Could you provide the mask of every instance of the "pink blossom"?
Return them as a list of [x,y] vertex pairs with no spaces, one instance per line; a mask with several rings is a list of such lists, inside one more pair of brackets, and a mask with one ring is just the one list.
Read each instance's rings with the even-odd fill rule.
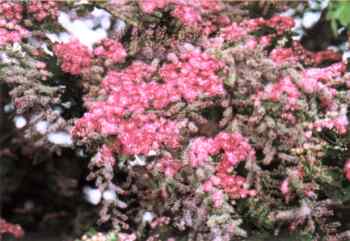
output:
[[209,157],[217,153],[222,150],[224,151],[223,161],[227,161],[232,166],[237,165],[237,163],[245,159],[252,154],[252,149],[246,139],[237,133],[227,133],[223,132],[219,134],[213,139],[201,137],[195,139],[191,141],[189,149],[187,152],[187,156],[190,161],[192,167],[197,167],[202,165],[209,161]]
[[135,241],[137,237],[134,233],[130,234],[124,233],[118,233],[118,240],[121,241]]
[[203,191],[206,192],[212,192],[212,191],[214,187],[214,186],[211,180],[209,180],[205,181],[202,185]]
[[120,42],[110,39],[104,39],[97,48],[94,49],[94,54],[97,56],[101,56],[112,61],[114,63],[119,63],[123,61],[127,55],[127,53]]
[[78,75],[82,73],[82,71],[89,68],[91,64],[92,55],[87,47],[83,45],[77,40],[73,40],[67,43],[58,44],[54,46],[54,52],[58,58],[61,62],[61,67],[63,71],[69,73],[73,75]]
[[174,98],[183,97],[186,101],[191,102],[200,97],[210,97],[224,95],[225,92],[223,86],[223,79],[219,77],[216,73],[219,70],[224,66],[222,62],[205,53],[195,50],[193,51],[189,51],[182,53],[179,57],[179,61],[176,63],[167,64],[162,67],[159,72],[166,84],[166,88],[168,91],[173,93]]
[[189,149],[187,152],[187,156],[190,161],[192,167],[198,167],[209,161],[210,155],[218,154],[220,151],[224,151],[223,157],[216,168],[216,174],[202,184],[203,191],[212,193],[214,185],[221,188],[233,198],[246,198],[244,197],[255,195],[254,190],[248,190],[244,188],[245,180],[243,177],[229,175],[233,167],[237,165],[242,160],[250,158],[254,155],[254,152],[247,140],[237,133],[228,133],[222,132],[214,138],[205,138],[201,137],[197,138],[191,142]]
[[142,11],[149,14],[154,12],[156,10],[165,8],[168,4],[173,4],[175,8],[171,15],[178,18],[184,25],[195,27],[199,24],[202,19],[201,14],[204,13],[219,11],[222,7],[219,0],[198,0],[194,1],[172,0],[139,0],[139,4]]
[[220,179],[220,182],[219,187],[221,187],[224,191],[226,193],[232,198],[238,199],[241,198],[245,198],[251,196],[255,196],[256,192],[253,190],[249,190],[244,187],[244,186],[246,182],[245,178],[238,176],[233,176],[222,173],[218,173],[217,175]]
[[[231,25],[221,29],[222,35],[226,40],[237,41],[242,39],[243,37],[251,32],[255,31],[262,27],[269,27],[275,30],[278,34],[282,34],[287,31],[291,29],[294,25],[294,20],[289,17],[279,16],[275,16],[270,19],[266,19],[260,18],[245,20],[239,24],[233,22]],[[265,44],[270,43],[269,36],[265,36],[262,43],[265,41]]]
[[346,177],[350,182],[350,159],[348,160],[347,160],[344,167],[344,172]]
[[169,0],[139,0],[139,3],[140,7],[144,12],[149,14],[154,12],[157,9],[161,9],[165,7],[169,2]]
[[336,83],[335,80],[341,76],[345,71],[345,63],[336,63],[324,68],[309,68],[305,70],[302,74],[302,78],[297,81],[298,86],[306,93],[310,94],[313,93],[318,93],[321,101],[322,106],[330,109],[335,106],[334,99],[337,92],[336,89],[332,88],[333,83],[332,82]]
[[164,225],[169,224],[170,220],[170,218],[165,216],[161,216],[161,217],[156,218],[150,225],[152,229],[153,229],[160,226]]
[[221,0],[200,0],[200,6],[202,11],[209,12],[213,12],[220,11],[222,9]]
[[209,157],[217,151],[213,149],[213,140],[204,138],[202,136],[191,141],[189,149],[187,152],[187,157],[190,161],[191,166],[194,167],[198,167],[203,165],[207,162],[209,161]]
[[220,190],[216,191],[211,195],[211,196],[214,203],[214,207],[216,208],[220,208],[222,206],[224,199],[224,193]]
[[174,159],[169,157],[164,157],[157,162],[156,167],[162,171],[160,172],[163,172],[165,176],[170,177],[174,177],[182,167],[180,161]]
[[321,101],[323,106],[328,107],[333,106],[333,98],[336,94],[336,90],[331,87],[332,84],[330,82],[335,79],[340,77],[345,71],[345,65],[342,63],[336,63],[324,68],[310,68],[305,70],[302,74],[302,79],[296,82],[298,85],[304,92],[309,94],[314,93],[319,93]]
[[27,37],[29,37],[29,31],[24,28],[16,23],[15,21],[8,21],[3,19],[1,20],[0,18],[0,46],[10,43],[14,43],[19,42],[23,39]]
[[271,45],[272,41],[272,38],[269,36],[262,36],[259,40],[259,44],[264,47]]
[[244,45],[244,48],[253,49],[257,47],[258,43],[258,42],[255,38],[251,38],[247,40]]
[[347,128],[349,123],[348,119],[346,115],[341,115],[337,117],[332,119],[325,119],[316,121],[313,125],[313,127],[317,129],[319,132],[322,128],[326,128],[330,129],[334,128],[339,134],[344,134],[347,132]]
[[194,27],[198,25],[202,19],[199,11],[193,7],[192,6],[184,5],[176,5],[175,9],[171,12],[173,16],[178,18],[184,25],[188,26],[192,26]]
[[13,224],[7,222],[3,219],[0,218],[0,238],[1,238],[3,234],[10,234],[14,236],[16,238],[20,238],[24,235],[24,231],[23,230],[19,225]]
[[294,110],[298,108],[299,108],[298,103],[299,98],[301,95],[296,85],[292,82],[290,77],[285,77],[281,79],[276,83],[267,85],[265,88],[264,92],[258,94],[258,98],[261,98],[266,100],[270,100],[275,102],[280,101],[283,95],[285,95],[288,99],[288,100],[285,104],[284,109],[287,110]]
[[40,22],[44,20],[45,18],[50,17],[53,19],[56,19],[58,15],[58,10],[57,1],[51,0],[41,1],[43,0],[30,0],[27,6],[27,10],[29,14],[33,15],[36,20]]
[[294,114],[289,112],[283,112],[281,115],[282,119],[283,119],[292,124],[296,123],[296,118]]
[[222,149],[225,153],[224,160],[226,160],[233,165],[235,165],[239,162],[250,157],[252,155],[254,155],[253,150],[249,143],[248,144],[248,140],[238,133],[231,133],[221,132],[215,137],[214,142],[214,148],[218,151]]
[[163,144],[170,148],[177,148],[180,144],[180,129],[182,124],[180,122],[169,120],[151,113],[144,112],[150,108],[163,108],[173,101],[179,100],[178,98],[170,93],[167,87],[152,81],[147,83],[144,81],[152,75],[154,68],[141,62],[135,62],[123,71],[119,72],[111,71],[103,81],[102,85],[108,95],[104,101],[99,101],[89,104],[89,112],[76,123],[73,134],[77,136],[84,137],[95,132],[105,135],[111,135],[116,136],[116,140],[121,146],[122,153],[127,154],[146,154],[153,150],[159,150]]
[[342,115],[338,117],[333,120],[334,126],[334,127],[337,131],[337,132],[341,134],[345,134],[347,132],[347,128],[349,123],[348,119],[346,115]]
[[328,82],[329,81],[334,78],[340,77],[345,71],[346,69],[346,65],[343,63],[336,63],[324,68],[310,68],[306,69],[303,73],[303,76],[306,78],[313,78],[321,81],[324,83]]
[[0,19],[4,19],[8,21],[11,21],[15,23],[19,22],[23,17],[22,12],[23,12],[23,8],[22,4],[18,1],[12,1],[4,0],[0,0]]
[[222,37],[226,40],[230,40],[235,41],[239,40],[246,35],[247,35],[248,31],[243,27],[240,26],[235,22],[231,24],[231,25],[221,29],[222,35]]
[[286,195],[290,192],[289,187],[289,180],[287,177],[281,184],[280,189],[283,195]]
[[282,16],[273,16],[271,19],[267,20],[266,19],[265,25],[272,28],[276,30],[278,34],[281,34],[287,31],[292,29],[294,26],[294,20],[292,17]]
[[103,145],[100,149],[98,153],[96,154],[94,158],[96,162],[97,163],[101,165],[112,166],[114,166],[116,161],[115,160],[112,150],[106,145]]
[[287,61],[295,62],[297,59],[297,58],[294,54],[293,50],[290,48],[276,48],[272,50],[270,54],[270,58],[277,64],[281,64],[286,62]]

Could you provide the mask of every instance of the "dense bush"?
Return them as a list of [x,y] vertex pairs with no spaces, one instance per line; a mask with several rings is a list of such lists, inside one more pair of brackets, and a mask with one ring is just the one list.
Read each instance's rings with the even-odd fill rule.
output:
[[[244,240],[257,234],[290,232],[298,235],[298,240],[349,240],[350,228],[342,214],[350,197],[349,111],[350,95],[350,75],[340,53],[328,49],[316,52],[307,51],[293,36],[294,18],[277,14],[293,6],[266,2],[246,3],[215,0],[115,0],[102,2],[96,1],[59,2],[53,1],[0,1],[1,84],[9,89],[10,103],[5,106],[9,113],[15,108],[15,133],[10,144],[1,143],[3,155],[10,159],[15,151],[14,145],[25,145],[34,152],[45,152],[65,160],[67,148],[76,151],[73,160],[89,157],[87,180],[94,182],[98,190],[83,189],[88,200],[99,207],[99,224],[104,223],[109,232],[84,234],[81,240],[176,240],[217,241]],[[23,231],[0,218],[0,235],[8,232],[20,237]],[[257,10],[265,16],[253,17]],[[10,196],[14,191],[9,189],[5,193]]]

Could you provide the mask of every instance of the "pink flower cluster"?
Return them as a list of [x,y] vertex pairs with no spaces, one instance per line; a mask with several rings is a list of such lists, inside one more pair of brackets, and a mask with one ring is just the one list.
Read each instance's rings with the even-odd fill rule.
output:
[[124,233],[118,233],[118,240],[121,241],[134,241],[138,238],[137,237],[134,233],[130,234]]
[[245,187],[246,183],[246,179],[244,177],[238,176],[229,175],[224,173],[217,173],[216,175],[212,176],[206,181],[202,185],[203,191],[209,193],[214,203],[214,206],[218,208],[222,205],[224,196],[221,190],[223,190],[229,197],[234,199],[245,198],[256,195],[256,190],[250,190]]
[[191,6],[187,5],[182,5],[178,4],[172,12],[172,16],[173,16],[179,19],[184,25],[191,26],[195,26],[202,21],[201,15],[199,11]]
[[4,0],[0,0],[0,19],[5,19],[12,22],[19,22],[22,18],[23,7],[21,3],[18,1],[12,1]]
[[276,83],[267,85],[264,91],[257,94],[257,98],[258,102],[257,101],[258,104],[261,99],[264,100],[269,100],[275,102],[281,101],[283,96],[287,98],[284,102],[284,110],[287,111],[291,111],[295,110],[299,108],[298,104],[299,96],[300,98],[301,94],[299,91],[297,86],[292,82],[290,77],[285,77],[281,79]]
[[199,25],[202,20],[201,14],[209,12],[219,11],[221,8],[220,0],[196,0],[192,1],[174,0],[139,0],[139,4],[142,11],[149,14],[154,12],[155,10],[164,8],[170,4],[174,4],[175,8],[172,12],[173,16],[178,18],[184,25],[189,26],[195,27]]
[[346,65],[343,63],[336,63],[324,68],[310,68],[306,69],[303,73],[303,78],[300,82],[300,87],[307,93],[313,93],[321,89],[326,85],[329,86],[332,84],[331,81],[336,78],[341,77],[346,70]]
[[120,145],[120,152],[127,155],[142,154],[146,155],[153,150],[158,150],[162,147],[165,146],[169,148],[176,148],[180,146],[180,125],[175,121],[170,121],[164,118],[160,118],[153,114],[143,114],[133,115],[127,119],[122,116],[118,113],[114,112],[114,109],[118,109],[118,105],[115,103],[113,104],[102,102],[96,105],[77,122],[73,131],[73,135],[83,137],[85,137],[92,133],[99,133],[105,135],[115,136],[115,145]]
[[162,108],[169,104],[171,100],[171,96],[162,85],[153,81],[147,83],[143,80],[148,80],[155,71],[154,67],[141,62],[134,62],[127,68],[120,72],[110,71],[102,82],[103,88],[109,92],[110,94],[106,102],[111,104],[118,103],[118,110],[116,107],[114,111],[120,115],[124,115],[130,112],[136,112],[141,113],[146,109],[151,107],[158,108]]
[[[278,82],[267,85],[263,91],[258,92],[255,98],[255,105],[261,105],[261,100],[269,100],[275,102],[281,102],[283,106],[283,114],[280,116],[291,123],[295,123],[295,116],[290,112],[300,109],[299,101],[302,99],[302,91],[307,94],[317,94],[321,103],[322,108],[323,106],[328,111],[336,111],[339,106],[337,105],[336,98],[337,90],[333,87],[345,81],[340,78],[345,71],[345,65],[342,63],[336,63],[324,68],[308,68],[301,72],[301,78],[294,78],[295,83],[292,81],[291,76],[287,76],[280,79]],[[335,129],[338,133],[343,134],[346,132],[348,121],[345,115],[340,115],[339,117],[331,119],[320,120],[313,123],[313,128],[320,130],[323,128]],[[290,52],[288,50],[286,56],[291,59],[295,58],[290,56]],[[283,56],[280,61],[285,61]],[[283,52],[285,50],[279,49]]]
[[126,111],[130,112],[139,111],[149,108],[161,109],[174,102],[179,101],[183,98],[190,103],[200,97],[212,97],[224,94],[223,80],[215,73],[223,67],[223,63],[205,53],[197,51],[190,51],[182,54],[179,59],[175,56],[175,63],[166,64],[159,70],[159,74],[163,79],[164,83],[159,83],[155,81],[144,82],[143,80],[149,79],[155,70],[153,66],[147,65],[141,62],[135,62],[126,69],[120,72],[111,71],[103,81],[103,87],[112,94],[109,97],[108,102],[113,103],[119,103],[119,108],[120,114],[125,114]]
[[27,12],[33,15],[35,19],[39,22],[42,22],[45,18],[50,17],[53,19],[56,19],[58,15],[58,10],[57,1],[53,0],[44,0],[46,1],[40,0],[30,0],[27,6]]
[[225,40],[229,40],[236,41],[240,40],[240,39],[248,34],[249,30],[240,25],[235,22],[230,25],[221,29],[222,35],[221,35]]
[[292,17],[280,16],[275,16],[267,20],[261,21],[260,19],[259,24],[260,26],[264,26],[269,27],[273,29],[277,32],[278,35],[284,34],[287,30],[291,30],[294,27],[295,23],[293,18]]
[[201,97],[210,97],[224,95],[225,93],[223,85],[223,79],[218,76],[217,72],[224,67],[224,63],[205,53],[203,53],[198,50],[194,50],[192,51],[187,51],[181,54],[178,59],[176,56],[170,56],[173,62],[162,67],[159,72],[169,90],[172,94],[173,98],[178,97],[178,98],[182,97],[189,102]]
[[248,140],[238,133],[229,133],[223,132],[212,138],[198,137],[191,142],[186,154],[192,167],[199,167],[204,165],[209,162],[210,156],[216,155],[223,151],[223,155],[219,163],[216,168],[216,174],[213,176],[203,184],[203,190],[212,194],[215,205],[218,206],[222,203],[221,198],[223,198],[222,193],[214,188],[215,187],[220,188],[232,198],[246,198],[244,197],[255,195],[255,190],[247,190],[244,186],[245,182],[245,178],[238,176],[234,176],[230,174],[234,166],[235,166],[241,161],[254,157],[255,155],[253,148],[249,145]]
[[16,43],[29,36],[29,31],[26,30],[26,29],[14,22],[8,22],[7,20],[3,19],[0,18],[0,46],[10,43]]
[[[269,19],[258,18],[254,19],[246,20],[238,24],[235,22],[230,25],[225,27],[221,29],[221,35],[225,40],[236,41],[240,40],[251,32],[255,31],[263,27],[268,27],[274,29],[275,33],[270,35],[272,36],[276,35],[280,35],[290,30],[294,26],[294,22],[293,18],[282,16],[275,16]],[[261,42],[266,42],[266,37],[269,35],[260,37],[265,39]]]
[[[293,193],[294,189],[292,183],[296,181],[302,181],[304,178],[304,172],[303,168],[297,168],[295,169],[289,170],[288,177],[287,177],[281,182],[280,187],[281,194],[283,195],[286,202],[289,202],[295,193]],[[309,183],[304,183],[302,190],[305,196],[310,197],[311,197],[316,195],[314,191],[314,186]]]
[[54,52],[55,54],[61,62],[61,67],[63,71],[69,73],[73,75],[78,75],[82,73],[86,69],[90,67],[92,59],[92,55],[87,47],[83,45],[77,40],[73,40],[67,43],[58,44],[54,46]]
[[296,82],[297,84],[305,93],[309,94],[314,93],[318,93],[320,97],[321,104],[328,109],[333,109],[337,106],[334,101],[334,98],[337,92],[335,88],[331,87],[335,84],[338,84],[337,78],[341,77],[345,71],[346,67],[344,63],[336,63],[324,68],[309,68],[305,70],[302,74],[302,78]]
[[220,0],[195,0],[191,1],[177,0],[139,0],[139,4],[142,10],[146,13],[153,13],[155,10],[164,8],[165,7],[170,4],[174,4],[177,6],[187,6],[198,9],[199,10],[207,12],[212,12],[220,10],[221,8]]
[[100,56],[110,60],[114,63],[119,63],[123,61],[127,55],[127,53],[122,44],[118,41],[110,39],[105,39],[103,40],[102,40],[99,46],[98,46],[94,49],[94,53],[96,56]]
[[156,168],[162,172],[167,177],[174,177],[182,167],[182,165],[180,161],[178,160],[176,160],[171,157],[164,157],[157,161]]
[[22,229],[19,225],[12,224],[7,222],[3,219],[0,218],[0,240],[2,235],[7,233],[12,235],[17,238],[21,238],[24,234],[23,230]]
[[285,178],[282,182],[280,186],[280,190],[282,194],[286,197],[288,197],[288,196],[290,192],[289,182],[289,178]]
[[346,177],[350,182],[350,159],[348,160],[347,160],[344,167],[344,172]]
[[[298,102],[301,96],[300,89],[307,94],[318,93],[322,106],[330,110],[335,110],[337,106],[334,98],[337,92],[332,86],[339,83],[342,79],[337,80],[345,71],[345,65],[342,63],[336,63],[324,68],[308,68],[303,71],[300,79],[297,78],[294,83],[289,76],[284,77],[276,83],[270,84],[265,87],[264,91],[258,92],[255,98],[255,104],[260,105],[262,100],[269,100],[275,102],[282,101],[284,107],[284,111],[293,111],[299,109]],[[344,130],[342,128],[346,123],[337,119],[330,121],[320,121],[315,124],[316,128],[327,127],[333,128],[333,126],[342,133]],[[292,117],[288,113],[284,113],[283,116],[291,120]],[[289,50],[285,57],[293,59],[293,57],[289,56]],[[282,62],[284,57],[278,57]],[[285,99],[281,98],[285,95]]]
[[240,176],[234,176],[223,173],[219,173],[216,175],[219,179],[219,181],[218,186],[223,189],[225,193],[229,195],[230,197],[235,199],[242,198],[246,198],[250,196],[254,196],[256,195],[256,191],[254,190],[250,190],[245,187],[246,183],[246,179]]
[[287,62],[296,62],[298,59],[294,52],[292,48],[276,48],[272,50],[270,54],[270,58],[277,64],[281,64]]
[[[159,83],[155,81],[149,81],[158,68],[141,62],[135,62],[125,69],[119,72],[114,71],[110,71],[102,82],[102,87],[107,95],[105,100],[88,103],[89,112],[85,113],[84,117],[77,121],[73,133],[75,136],[84,137],[97,133],[107,136],[116,136],[115,143],[120,145],[120,151],[125,154],[147,154],[151,151],[160,149],[163,145],[169,148],[178,148],[180,145],[180,129],[184,123],[158,116],[154,113],[147,111],[151,109],[161,109],[176,101],[180,101],[182,98],[190,102],[195,100],[200,97],[209,97],[224,94],[223,83],[221,79],[215,73],[222,67],[222,63],[207,54],[196,51],[189,51],[181,55],[178,60],[175,55],[174,63],[166,64],[160,69],[159,74],[163,79],[163,83]],[[170,168],[168,174],[171,175]]]
[[210,138],[198,137],[191,141],[190,146],[187,152],[187,156],[189,160],[192,167],[198,167],[203,165],[209,161],[210,156],[218,154],[221,150],[224,152],[223,156],[222,161],[219,165],[220,172],[226,172],[223,170],[236,165],[241,161],[245,159],[254,154],[253,150],[245,138],[238,133],[229,133],[221,132],[216,137]]
[[95,155],[94,159],[97,164],[100,165],[110,166],[114,166],[116,161],[113,155],[113,150],[112,152],[111,148],[104,144],[99,150],[99,152]]
[[335,62],[341,60],[341,54],[338,53],[332,50],[325,50],[317,52],[313,52],[306,49],[298,42],[294,40],[292,47],[288,48],[276,48],[272,50],[270,54],[270,58],[277,64],[282,64],[288,61],[294,62],[298,61],[302,62],[307,65],[319,65],[326,61],[330,61]]
[[19,42],[24,38],[29,37],[29,32],[24,28],[18,24],[22,19],[23,10],[23,6],[20,2],[12,1],[8,1],[0,0],[0,46],[10,43],[14,43]]
[[214,140],[209,138],[200,137],[193,139],[190,143],[190,147],[188,151],[187,152],[187,157],[190,162],[191,167],[197,167],[202,166],[209,161],[210,156],[215,154],[217,150],[215,149],[214,148]]
[[[84,115],[84,117],[77,122],[74,131],[75,135],[84,137],[93,131],[105,135],[113,135],[117,136],[116,142],[120,143],[122,152],[126,154],[146,154],[153,150],[157,150],[163,145],[173,148],[179,147],[179,123],[165,119],[154,114],[145,112],[149,107],[162,108],[172,101],[170,93],[164,92],[163,85],[152,81],[147,83],[143,81],[148,79],[154,71],[154,68],[141,62],[135,62],[124,70],[120,72],[110,72],[104,80],[102,85],[109,95],[106,100],[89,104],[89,112]],[[162,93],[168,94],[165,97]]]
[[170,1],[168,0],[139,0],[139,4],[142,11],[149,14],[154,12],[155,10],[164,8],[165,7],[169,4]]
[[313,126],[316,130],[320,131],[324,128],[330,129],[334,129],[340,134],[346,134],[349,122],[349,121],[346,115],[341,115],[337,117],[332,119],[327,119],[319,120],[314,123],[313,122]]
[[317,52],[313,52],[306,49],[305,49],[301,43],[297,41],[293,41],[292,46],[293,51],[299,60],[307,65],[319,65],[323,63],[324,62],[329,61],[336,62],[341,61],[342,57],[341,54],[332,50],[324,50]]

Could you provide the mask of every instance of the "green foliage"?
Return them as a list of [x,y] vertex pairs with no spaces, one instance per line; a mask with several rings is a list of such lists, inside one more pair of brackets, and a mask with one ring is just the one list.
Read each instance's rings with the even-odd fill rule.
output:
[[271,210],[268,206],[266,202],[258,200],[259,199],[250,199],[245,202],[238,201],[238,210],[243,213],[246,219],[244,220],[249,220],[249,222],[253,223],[258,229],[263,230],[270,230],[274,228],[274,224],[270,222],[268,216]]
[[108,236],[108,241],[118,241],[118,238],[116,234],[112,233]]
[[349,27],[350,25],[350,2],[348,1],[331,1],[328,9],[327,16],[327,20],[330,21],[331,26],[334,33],[335,34],[337,34],[337,29],[342,26],[345,27]]

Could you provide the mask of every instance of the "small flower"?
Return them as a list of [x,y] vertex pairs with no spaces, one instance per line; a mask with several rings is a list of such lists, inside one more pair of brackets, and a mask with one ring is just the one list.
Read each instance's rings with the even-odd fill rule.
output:
[[45,19],[49,17],[53,19],[56,19],[58,15],[58,10],[57,1],[51,0],[42,1],[40,0],[31,0],[28,2],[27,9],[28,13],[34,16],[34,17],[38,22],[42,22]]
[[106,39],[102,40],[99,46],[94,49],[94,53],[96,56],[100,56],[104,57],[104,58],[112,61],[112,63],[119,63],[123,61],[127,55],[127,53],[123,46],[120,42],[110,39]]
[[344,172],[346,177],[350,182],[350,159],[348,160],[347,160],[344,167]]
[[83,45],[77,40],[73,40],[67,43],[57,44],[54,48],[54,52],[55,54],[61,62],[61,67],[63,71],[69,73],[73,75],[78,75],[82,73],[82,71],[89,68],[91,64],[92,60],[92,55],[87,47]]

